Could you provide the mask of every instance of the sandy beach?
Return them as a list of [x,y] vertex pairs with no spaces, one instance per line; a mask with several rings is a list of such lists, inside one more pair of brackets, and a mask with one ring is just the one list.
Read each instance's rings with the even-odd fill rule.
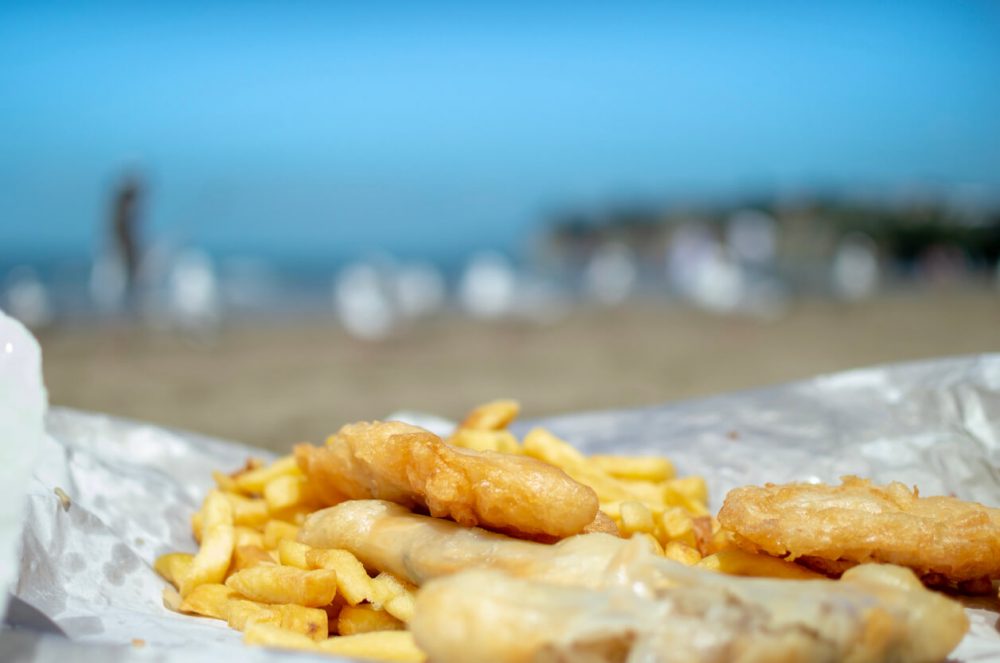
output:
[[827,301],[800,301],[778,321],[718,317],[658,302],[634,303],[620,308],[581,310],[550,326],[511,322],[485,323],[452,316],[425,321],[382,343],[355,341],[329,319],[229,325],[205,341],[129,326],[63,327],[40,332],[48,390],[53,404],[104,412],[207,433],[281,451],[300,441],[318,441],[347,421],[383,417],[396,409],[417,409],[454,417],[478,402],[505,395],[521,400],[525,417],[583,410],[640,406],[762,386],[859,366],[951,355],[1000,351],[1000,292],[985,288],[891,295],[853,305]]

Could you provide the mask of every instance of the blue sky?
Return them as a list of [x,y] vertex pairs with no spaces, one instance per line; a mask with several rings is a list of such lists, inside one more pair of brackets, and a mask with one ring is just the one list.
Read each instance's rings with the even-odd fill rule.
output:
[[552,207],[602,205],[629,198],[663,199],[726,195],[761,186],[789,190],[819,184],[891,189],[920,183],[1000,191],[1000,6],[995,3],[727,3],[268,3],[176,3],[0,4],[0,251],[92,250],[106,211],[109,187],[125,166],[139,166],[149,179],[149,233],[228,250],[341,253],[379,248],[417,253],[487,246],[512,247]]

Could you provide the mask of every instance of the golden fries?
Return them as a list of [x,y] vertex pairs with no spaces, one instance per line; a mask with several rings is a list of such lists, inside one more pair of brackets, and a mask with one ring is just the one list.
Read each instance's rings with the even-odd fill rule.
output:
[[737,549],[728,549],[708,556],[698,562],[699,566],[731,575],[797,579],[818,579],[826,577],[801,566],[769,555],[752,553]]
[[387,572],[381,572],[372,582],[372,595],[371,602],[376,608],[380,607],[390,614],[404,622],[408,622],[413,614],[415,587]]
[[289,630],[267,624],[256,624],[247,628],[244,639],[247,644],[326,653],[342,656],[405,663],[419,663],[426,660],[426,656],[417,648],[410,633],[406,631],[382,631],[330,638],[317,643],[307,637]]
[[285,456],[268,466],[250,470],[239,474],[234,479],[238,489],[249,494],[262,494],[267,483],[280,476],[289,475],[302,475],[293,456]]
[[243,545],[235,547],[232,566],[236,570],[241,570],[264,564],[268,564],[272,565],[276,563],[268,551],[259,546],[251,545]]
[[194,556],[188,553],[182,553],[178,552],[165,554],[157,559],[154,564],[154,569],[158,574],[177,588],[180,584],[180,579],[186,574],[192,563]]
[[193,558],[189,567],[180,579],[179,591],[182,597],[186,596],[198,585],[209,583],[221,583],[224,579],[233,553],[235,537],[231,504],[224,494],[214,489],[209,494],[202,508],[203,537],[200,550]]
[[466,429],[486,431],[492,431],[503,430],[516,418],[520,411],[520,404],[513,400],[497,400],[479,406],[473,409],[459,425],[459,429]]
[[697,531],[695,519],[708,514],[706,484],[701,476],[676,477],[674,467],[668,459],[651,457],[635,458],[607,455],[587,456],[545,429],[533,429],[524,438],[521,452],[559,467],[576,480],[593,488],[599,497],[600,509],[614,520],[623,536],[629,537],[639,534],[651,534],[664,549],[672,542],[680,542],[696,549],[699,545],[698,533],[703,535],[702,549],[721,549],[726,542],[724,538],[711,538],[702,525]]
[[375,631],[396,630],[401,630],[405,628],[405,623],[383,610],[377,609],[370,605],[345,606],[339,613],[337,624],[337,630],[340,635],[351,635]]
[[269,520],[264,527],[263,534],[263,546],[267,549],[276,549],[282,540],[295,540],[298,533],[298,526],[282,520]]
[[[416,587],[381,569],[368,569],[348,550],[314,548],[296,540],[302,520],[321,505],[291,454],[268,464],[254,458],[235,473],[212,472],[216,486],[191,519],[192,533],[201,546],[196,554],[169,553],[157,559],[153,568],[173,587],[164,588],[163,603],[172,610],[226,621],[230,627],[245,632],[245,643],[387,661],[425,661],[406,628],[414,612]],[[649,549],[678,562],[730,573],[792,577],[798,567],[778,560],[767,560],[731,549],[727,533],[708,515],[706,486],[702,477],[677,477],[672,463],[667,458],[608,455],[587,456],[545,429],[533,429],[520,441],[507,428],[521,409],[515,401],[499,400],[474,408],[448,440],[451,445],[478,451],[528,455],[556,466],[597,493],[602,511],[614,520],[622,537],[648,537]]]
[[222,584],[202,584],[192,590],[190,594],[184,598],[179,607],[179,612],[192,613],[218,619],[226,619],[228,612],[228,603],[239,596],[235,591]]
[[367,600],[373,602],[377,588],[359,560],[351,553],[344,550],[324,549],[322,550],[311,550],[306,553],[306,562],[310,568],[332,570],[336,575],[338,589],[348,605],[354,606],[363,601]]
[[674,466],[668,459],[660,457],[631,457],[608,455],[594,455],[589,458],[589,462],[598,469],[615,478],[633,480],[640,480],[654,482],[662,481],[674,478]]
[[226,585],[249,599],[265,603],[281,604],[292,603],[310,607],[321,607],[330,603],[336,595],[337,585],[337,576],[335,572],[324,569],[308,571],[292,567],[272,565],[260,565],[238,571],[226,579]]

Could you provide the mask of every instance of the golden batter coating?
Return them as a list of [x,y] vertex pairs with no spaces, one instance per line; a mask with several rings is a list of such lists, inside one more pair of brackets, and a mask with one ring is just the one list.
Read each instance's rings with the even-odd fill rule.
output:
[[723,527],[737,533],[736,543],[746,549],[791,559],[803,558],[812,567],[838,573],[855,564],[871,562],[891,563],[911,568],[921,577],[944,579],[955,584],[1000,577],[1000,509],[945,496],[920,497],[917,491],[897,482],[884,486],[873,485],[869,480],[848,476],[837,486],[801,483],[744,487],[731,490],[718,517]]
[[383,499],[411,508],[426,509],[432,516],[450,518],[464,526],[477,526],[524,536],[564,538],[580,532],[593,523],[598,512],[598,498],[593,489],[574,480],[560,469],[533,458],[487,451],[481,452],[450,446],[428,430],[399,422],[361,422],[344,426],[321,447],[300,444],[294,449],[298,464],[308,478],[310,485],[327,504],[336,504],[348,499]]

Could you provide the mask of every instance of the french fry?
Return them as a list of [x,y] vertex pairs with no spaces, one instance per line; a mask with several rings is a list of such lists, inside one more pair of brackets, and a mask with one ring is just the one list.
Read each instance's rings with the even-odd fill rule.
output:
[[245,526],[235,526],[235,547],[247,545],[252,546],[263,547],[263,536],[261,532],[255,529]]
[[376,608],[380,608],[404,622],[409,622],[413,614],[415,594],[416,587],[387,572],[382,572],[372,580],[372,595],[370,601]]
[[196,542],[200,544],[202,539],[203,519],[203,515],[201,509],[191,515],[190,522],[193,536]]
[[262,564],[273,565],[276,563],[268,551],[261,547],[250,545],[238,546],[234,549],[233,566],[236,571],[254,567]]
[[230,503],[232,508],[234,525],[255,528],[261,527],[269,520],[270,516],[267,503],[263,500],[258,498],[252,498],[233,493],[223,493]]
[[307,636],[280,627],[269,623],[257,622],[251,622],[246,624],[244,628],[238,630],[244,630],[244,642],[249,645],[265,646],[286,649],[308,651],[319,651],[319,646]]
[[228,625],[236,630],[247,631],[254,626],[265,625],[278,628],[307,637],[313,640],[323,640],[329,636],[327,614],[323,609],[311,608],[293,604],[281,605],[266,605],[247,600],[235,600],[230,603],[227,621]]
[[686,544],[679,541],[669,541],[664,549],[664,556],[674,561],[690,566],[697,564],[703,559],[696,549]]
[[229,627],[241,631],[248,631],[252,625],[269,625],[280,629],[281,623],[281,617],[279,613],[268,606],[254,601],[243,599],[238,599],[230,602],[227,612],[227,623]]
[[271,514],[279,514],[289,509],[299,506],[305,506],[310,504],[315,500],[308,488],[306,477],[301,475],[288,474],[274,477],[264,487],[264,498],[267,508]]
[[200,549],[193,559],[190,566],[181,579],[179,590],[182,597],[186,597],[198,585],[209,583],[221,583],[225,577],[233,554],[235,536],[231,504],[221,491],[211,490],[208,495],[202,508],[204,533]]
[[670,480],[665,482],[668,498],[677,500],[677,502],[671,502],[687,508],[695,515],[708,515],[707,505],[708,499],[707,486],[702,476],[693,475]]
[[520,410],[520,406],[517,401],[505,399],[488,402],[474,408],[465,418],[459,426],[460,429],[485,430],[503,430],[516,418]]
[[329,604],[337,594],[337,573],[326,569],[307,571],[288,566],[268,565],[260,565],[236,572],[226,580],[226,585],[249,599],[265,603],[280,604],[294,603],[308,607],[319,607]]
[[658,555],[664,555],[664,548],[662,545],[652,534],[644,532],[638,532],[633,535],[633,538],[642,538],[646,539],[654,553]]
[[693,521],[691,517],[682,507],[674,506],[664,510],[659,519],[660,539],[665,544],[671,541],[680,541],[692,547],[696,547],[696,540],[693,528]]
[[245,629],[244,642],[250,645],[267,646],[302,651],[323,652],[348,657],[407,663],[422,663],[427,657],[418,649],[411,634],[406,631],[391,631],[375,632],[329,638],[317,643],[306,636],[287,629],[268,624],[251,624]]
[[525,437],[522,444],[525,454],[559,467],[575,480],[589,486],[596,492],[601,503],[634,500],[656,503],[662,502],[663,488],[651,482],[625,481],[612,477],[597,467],[590,464],[585,456],[567,442],[563,441],[546,429],[538,428],[531,430]]
[[234,590],[222,584],[202,584],[193,589],[183,600],[179,607],[180,612],[196,614],[217,619],[227,620],[228,604],[239,596]]
[[234,477],[217,470],[213,470],[212,475],[213,479],[220,490],[231,493],[236,493],[241,492]]
[[421,663],[426,660],[426,656],[417,646],[411,633],[407,631],[383,631],[331,638],[319,644],[320,651],[341,656],[402,663]]
[[154,565],[154,569],[159,575],[172,584],[175,588],[179,586],[180,580],[191,566],[194,556],[188,553],[175,552],[162,555],[155,560]]
[[585,465],[586,459],[579,451],[544,428],[534,428],[523,438],[522,445],[525,454],[559,467],[568,473],[573,474],[568,470],[579,468]]
[[521,453],[521,448],[515,436],[506,430],[491,430],[469,429],[459,428],[450,439],[449,437],[448,443],[459,447],[480,451],[491,451],[516,454]]
[[[307,553],[313,550],[310,546],[288,539],[284,539],[279,542],[278,549],[280,564],[307,570],[311,568],[307,560]],[[338,572],[338,582],[340,578],[340,574]]]
[[345,606],[339,613],[337,623],[337,630],[340,635],[351,635],[376,631],[401,630],[405,628],[404,623],[384,610],[377,609],[370,605],[365,604],[356,606]]
[[703,558],[697,566],[731,575],[793,579],[821,579],[826,577],[788,561],[762,554],[756,554],[737,549],[728,549]]
[[649,481],[654,483],[674,478],[675,473],[673,465],[667,458],[659,457],[632,457],[613,455],[593,455],[588,458],[588,462],[597,469],[613,477],[621,479]]
[[319,643],[319,649],[325,653],[348,657],[403,663],[421,663],[426,660],[426,656],[417,646],[410,631],[379,631],[331,638]]
[[263,546],[267,549],[276,549],[281,541],[286,539],[294,541],[297,536],[299,527],[291,523],[281,520],[269,520],[264,527],[263,536]]
[[627,501],[620,504],[620,529],[622,536],[629,538],[636,533],[653,533],[655,526],[652,512],[642,503],[637,501]]
[[[376,590],[362,563],[351,553],[345,550],[333,549],[311,549],[306,554],[307,565],[311,568],[333,570],[336,574],[338,587],[341,595],[349,605],[353,606],[365,600],[373,602],[376,595]],[[405,588],[400,584],[401,590]]]
[[180,612],[183,600],[178,591],[171,587],[164,587],[162,593],[162,602],[165,608],[174,612]]
[[317,641],[325,640],[329,636],[327,612],[323,609],[306,607],[299,605],[292,604],[288,605],[272,606],[279,611],[281,618],[281,627],[296,632],[301,633]]
[[280,458],[269,465],[241,473],[234,478],[237,486],[241,491],[251,494],[262,494],[267,483],[279,476],[286,475],[297,475],[301,474],[293,455],[289,455]]

